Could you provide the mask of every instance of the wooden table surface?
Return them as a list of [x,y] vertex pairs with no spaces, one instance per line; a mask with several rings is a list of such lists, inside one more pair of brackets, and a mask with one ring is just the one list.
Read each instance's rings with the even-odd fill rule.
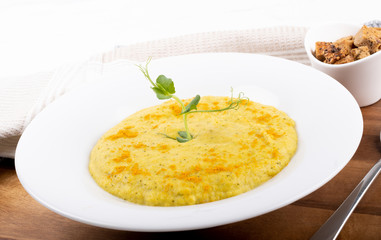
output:
[[[359,148],[349,163],[340,173],[324,186],[307,196],[285,207],[255,218],[227,225],[206,229],[181,232],[159,233],[146,233],[111,230],[92,226],[70,220],[55,213],[42,206],[24,191],[17,177],[12,159],[3,159],[0,163],[0,239],[106,239],[181,239],[187,237],[193,237],[200,239],[308,239],[329,217],[361,180],[372,166],[381,158],[380,132],[381,128],[381,100],[374,105],[362,108],[364,123],[364,133]],[[381,175],[375,181],[355,210],[340,233],[338,239],[381,239]]]

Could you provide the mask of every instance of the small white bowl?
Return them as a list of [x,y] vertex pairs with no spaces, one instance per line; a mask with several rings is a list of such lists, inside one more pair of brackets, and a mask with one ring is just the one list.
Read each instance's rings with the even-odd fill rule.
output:
[[357,101],[360,107],[371,105],[381,99],[381,51],[354,62],[337,65],[324,63],[315,58],[313,54],[315,50],[315,43],[318,41],[329,41],[333,42],[343,37],[354,35],[361,29],[362,25],[356,25],[340,23],[334,23],[310,28],[306,35],[304,44],[308,56],[312,66],[313,67],[329,75],[335,79],[348,89]]

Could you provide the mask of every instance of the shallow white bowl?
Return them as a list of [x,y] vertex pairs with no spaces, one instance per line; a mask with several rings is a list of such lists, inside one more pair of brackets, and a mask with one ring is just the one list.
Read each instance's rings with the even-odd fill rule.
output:
[[313,27],[307,32],[305,39],[305,49],[313,67],[329,75],[338,81],[350,91],[353,96],[354,96],[360,107],[368,106],[380,100],[381,96],[381,51],[374,54],[363,59],[353,62],[339,65],[335,65],[324,63],[315,58],[313,54],[315,50],[315,43],[318,41],[335,41],[343,37],[356,34],[362,26],[358,25],[339,23],[333,23],[335,24],[330,24]]
[[104,81],[92,84],[68,93],[49,105],[33,119],[24,132],[17,146],[15,162],[18,177],[27,192],[43,205],[57,213],[72,219],[92,225],[113,229],[139,231],[173,231],[188,230],[212,227],[248,219],[277,209],[293,202],[316,190],[335,176],[349,161],[359,145],[363,131],[363,122],[360,109],[352,95],[339,83],[327,75],[308,66],[284,59],[252,54],[228,53],[211,53],[179,56],[154,60],[150,63],[150,76],[165,74],[174,80],[177,94],[183,98],[189,98],[197,94],[206,95],[229,96],[231,86],[235,93],[244,92],[247,97],[254,101],[272,105],[285,112],[295,120],[298,134],[298,150],[288,166],[267,182],[252,190],[234,197],[204,204],[176,207],[153,207],[134,204],[115,197],[98,186],[88,172],[89,153],[100,137],[109,129],[129,115],[143,108],[161,103],[151,91],[149,84],[137,67],[127,60],[104,65],[113,69],[109,74],[103,75]]

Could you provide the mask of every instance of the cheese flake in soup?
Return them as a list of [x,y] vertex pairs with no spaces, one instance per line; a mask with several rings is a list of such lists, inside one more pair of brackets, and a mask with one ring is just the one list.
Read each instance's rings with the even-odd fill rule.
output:
[[[155,206],[177,206],[197,204],[215,201],[231,197],[248,191],[268,180],[281,171],[289,162],[297,149],[297,137],[294,121],[285,113],[273,107],[245,100],[241,104],[238,110],[234,110],[206,113],[194,113],[188,115],[188,125],[194,138],[184,144],[164,136],[177,136],[177,132],[184,129],[180,105],[171,99],[165,103],[136,112],[105,133],[97,143],[91,153],[89,167],[91,175],[100,186],[109,193],[134,203]],[[198,106],[198,110],[219,109],[226,107],[230,102],[230,97],[202,97]],[[184,102],[190,103],[190,99]]]

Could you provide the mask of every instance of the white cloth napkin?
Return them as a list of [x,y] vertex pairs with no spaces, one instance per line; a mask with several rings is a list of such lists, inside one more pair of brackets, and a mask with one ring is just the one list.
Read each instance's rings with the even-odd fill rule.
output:
[[50,72],[40,73],[30,76],[0,79],[0,157],[14,158],[17,143],[24,130],[36,115],[55,99],[73,89],[85,83],[100,81],[113,73],[118,64],[132,65],[129,61],[117,61],[123,59],[134,61],[144,61],[149,57],[158,58],[195,53],[218,52],[235,52],[265,54],[284,58],[305,64],[309,64],[303,43],[305,34],[307,30],[305,27],[298,27],[280,26],[278,27],[231,31],[224,31],[200,33],[153,41],[140,43],[128,46],[118,46],[112,51],[96,56],[81,63],[63,66]]

